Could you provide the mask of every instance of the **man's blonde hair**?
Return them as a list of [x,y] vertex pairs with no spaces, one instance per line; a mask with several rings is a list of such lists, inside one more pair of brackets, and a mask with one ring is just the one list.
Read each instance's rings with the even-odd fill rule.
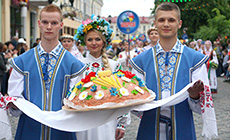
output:
[[41,19],[41,13],[44,12],[58,12],[60,15],[61,22],[63,19],[63,17],[61,9],[57,6],[53,4],[50,4],[48,5],[43,8],[42,9],[40,12],[40,21]]

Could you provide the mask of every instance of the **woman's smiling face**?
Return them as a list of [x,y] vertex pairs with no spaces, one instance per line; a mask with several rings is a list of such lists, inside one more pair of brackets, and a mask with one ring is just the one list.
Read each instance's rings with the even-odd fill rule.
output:
[[103,40],[99,34],[92,30],[88,32],[86,36],[85,41],[87,47],[90,52],[91,55],[97,58],[101,56],[102,52],[102,49],[104,45],[104,41]]

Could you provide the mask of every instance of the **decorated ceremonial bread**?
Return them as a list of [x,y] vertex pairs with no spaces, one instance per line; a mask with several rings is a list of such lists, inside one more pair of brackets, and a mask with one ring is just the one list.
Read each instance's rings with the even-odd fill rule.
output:
[[135,105],[147,102],[155,99],[155,93],[148,89],[145,85],[143,81],[134,74],[128,71],[124,71],[120,70],[113,73],[109,70],[105,71],[101,71],[96,74],[95,72],[91,72],[71,89],[64,100],[64,109],[68,109],[75,110],[84,111],[100,109],[108,109],[128,106]]

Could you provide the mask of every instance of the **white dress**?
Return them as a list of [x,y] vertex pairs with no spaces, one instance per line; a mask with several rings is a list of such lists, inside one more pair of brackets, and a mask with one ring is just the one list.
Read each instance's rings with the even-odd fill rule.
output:
[[[118,119],[114,119],[114,120],[107,123],[98,127],[88,130],[76,133],[77,135],[77,140],[115,140],[115,133],[117,128],[123,129],[122,128],[122,126],[126,126],[126,125],[130,124],[130,113],[129,113]],[[101,71],[105,69],[102,60],[102,56],[101,56],[98,58],[93,57],[91,54],[87,54],[89,55],[85,58],[83,58],[82,62],[84,62],[88,67],[86,71],[85,70],[84,75],[88,75],[88,73],[93,72],[91,71],[96,72]],[[120,67],[119,63],[113,60],[109,59],[109,62],[112,72],[117,71]]]
[[[208,74],[210,86],[212,94],[216,94],[217,92],[217,82],[216,69],[213,69],[211,66],[210,70],[210,72],[208,68],[208,73]],[[215,51],[213,51],[213,56],[212,60],[209,61],[211,61],[217,64],[218,64],[218,61],[217,56]],[[205,52],[206,56],[207,54],[210,58],[211,50],[206,50]],[[208,67],[208,65],[206,66]]]

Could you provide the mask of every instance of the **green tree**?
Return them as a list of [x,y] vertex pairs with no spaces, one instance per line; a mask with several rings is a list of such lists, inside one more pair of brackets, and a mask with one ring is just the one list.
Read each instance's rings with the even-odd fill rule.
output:
[[218,35],[224,36],[228,36],[230,32],[230,20],[227,20],[226,16],[225,16],[221,14],[219,9],[215,8],[211,11],[216,13],[216,16],[212,18],[207,20],[207,25],[200,26],[199,30],[194,34],[194,37],[197,38],[202,38],[204,40],[210,40],[214,41],[216,39]]
[[[210,25],[211,23],[212,25],[213,21],[209,21],[209,19],[213,19],[215,17],[216,20],[218,16],[217,12],[213,12],[212,13],[213,9],[217,9],[213,11],[219,11],[220,15],[222,15],[226,18],[223,18],[222,16],[218,18],[219,22],[216,23],[218,23],[222,22],[217,26],[222,26],[222,23],[226,22],[224,21],[219,21],[222,20],[229,20],[230,18],[230,0],[194,0],[196,1],[184,2],[177,2],[176,4],[180,7],[181,11],[181,18],[183,22],[182,24],[182,28],[178,31],[178,36],[181,37],[183,33],[183,30],[186,26],[187,30],[188,28],[187,33],[190,39],[196,39],[201,38],[205,35],[199,36],[198,31],[201,35],[201,28],[202,30],[202,34],[212,34],[212,35],[217,37],[218,34],[224,35],[229,34],[229,31],[225,29],[228,33],[224,33],[218,28]],[[152,12],[153,16],[155,11],[156,6],[163,2],[156,0],[155,0],[155,6]],[[208,38],[213,41],[214,36],[212,39]],[[227,27],[225,26],[227,25],[223,26],[223,27]]]

